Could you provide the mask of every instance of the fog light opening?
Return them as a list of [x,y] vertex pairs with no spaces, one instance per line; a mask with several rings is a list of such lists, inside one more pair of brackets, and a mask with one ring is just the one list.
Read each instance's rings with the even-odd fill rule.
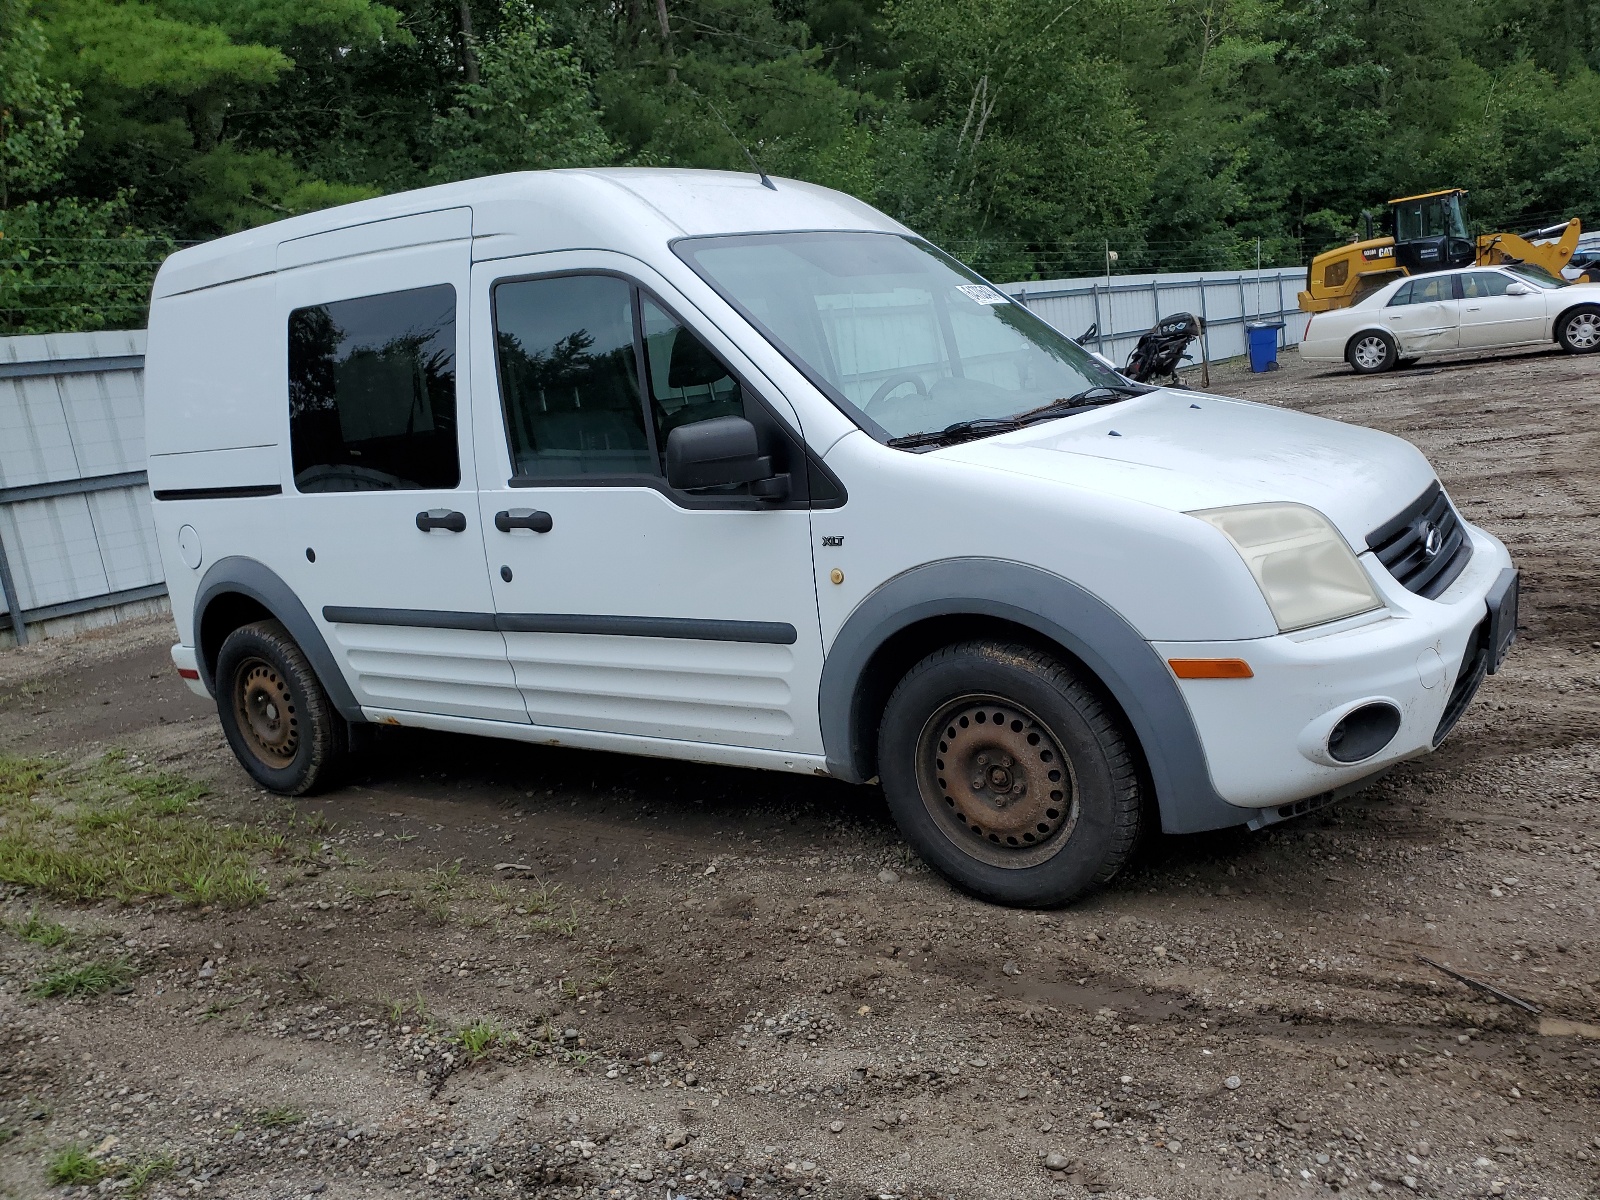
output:
[[1327,743],[1327,754],[1338,763],[1356,763],[1371,757],[1381,751],[1395,736],[1401,725],[1401,713],[1394,705],[1383,703],[1370,703],[1354,709],[1339,721],[1330,732]]

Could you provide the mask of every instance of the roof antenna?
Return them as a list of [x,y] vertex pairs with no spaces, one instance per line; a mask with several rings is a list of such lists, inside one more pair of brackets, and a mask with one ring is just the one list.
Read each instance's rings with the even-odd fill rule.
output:
[[762,186],[770,190],[777,191],[776,186],[760,166],[750,150],[728,125],[715,105],[707,98],[701,95],[691,87],[685,84],[694,95],[705,103],[726,133],[738,146],[750,165],[752,171],[758,175]]

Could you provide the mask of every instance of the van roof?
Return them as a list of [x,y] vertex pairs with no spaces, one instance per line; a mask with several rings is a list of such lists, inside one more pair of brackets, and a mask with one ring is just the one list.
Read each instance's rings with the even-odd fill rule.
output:
[[[178,251],[162,263],[152,294],[160,298],[319,261],[439,239],[440,222],[407,222],[404,218],[454,211],[469,219],[450,224],[470,233],[475,261],[564,249],[604,248],[643,257],[660,254],[671,239],[684,236],[825,229],[842,229],[910,233],[905,227],[849,195],[796,180],[775,178],[769,187],[754,173],[640,168],[599,168],[511,173],[415,190],[293,217]],[[305,239],[357,228],[363,232],[349,239],[331,237],[308,244]],[[294,254],[281,253],[286,242],[298,245]]]

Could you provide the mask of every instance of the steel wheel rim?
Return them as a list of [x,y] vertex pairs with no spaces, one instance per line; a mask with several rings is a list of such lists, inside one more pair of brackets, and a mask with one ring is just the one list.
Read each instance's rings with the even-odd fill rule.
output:
[[1369,336],[1356,344],[1353,355],[1359,365],[1367,369],[1374,369],[1382,365],[1388,357],[1388,347],[1382,338],[1375,336]]
[[995,867],[1019,869],[1035,866],[1057,855],[1069,841],[1079,815],[1078,789],[1072,765],[1054,734],[1025,707],[991,694],[970,694],[945,703],[922,728],[916,747],[916,771],[922,802],[946,837],[966,854]]
[[239,730],[254,756],[271,768],[282,769],[291,765],[298,752],[300,735],[297,707],[288,683],[272,664],[263,659],[252,657],[241,663],[234,675],[233,702]]
[[1574,348],[1586,350],[1594,348],[1600,341],[1600,314],[1584,313],[1575,316],[1570,320],[1566,329],[1567,340]]

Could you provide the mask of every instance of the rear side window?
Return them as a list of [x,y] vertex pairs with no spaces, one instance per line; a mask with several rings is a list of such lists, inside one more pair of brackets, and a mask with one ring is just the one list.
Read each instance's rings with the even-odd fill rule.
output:
[[1407,305],[1411,303],[1415,285],[1415,281],[1408,281],[1400,286],[1392,296],[1388,303],[1390,307]]
[[456,423],[455,348],[455,289],[448,284],[298,308],[289,315],[288,362],[291,444],[296,488],[302,492],[455,489],[460,481]]

